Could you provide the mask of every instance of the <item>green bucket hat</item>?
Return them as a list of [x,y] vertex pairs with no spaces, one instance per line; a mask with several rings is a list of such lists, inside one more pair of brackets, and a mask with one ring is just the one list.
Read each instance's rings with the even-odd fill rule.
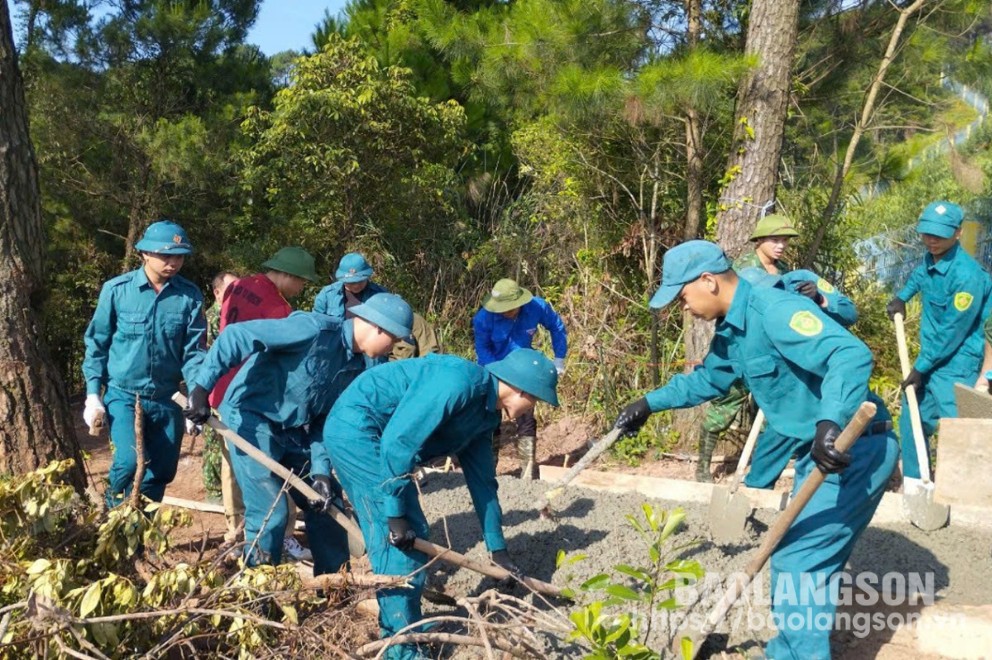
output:
[[770,214],[759,220],[750,238],[751,241],[774,236],[783,236],[792,237],[799,236],[799,232],[795,228],[791,220],[787,217],[781,214]]
[[315,269],[315,262],[313,257],[301,247],[284,247],[262,264],[262,268],[282,272],[314,282],[319,281]]
[[521,286],[514,280],[505,278],[496,282],[491,292],[483,301],[483,308],[494,313],[501,313],[513,310],[526,304],[534,297],[530,292]]
[[485,366],[496,378],[555,407],[560,406],[557,394],[558,373],[552,361],[539,351],[532,349],[517,349],[499,361],[491,363]]

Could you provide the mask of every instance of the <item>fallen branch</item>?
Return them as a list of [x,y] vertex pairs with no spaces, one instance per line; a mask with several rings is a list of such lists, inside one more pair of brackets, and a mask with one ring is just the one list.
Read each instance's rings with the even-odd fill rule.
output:
[[[368,657],[374,653],[378,653],[393,645],[404,644],[439,643],[466,646],[485,647],[483,640],[472,636],[450,633],[409,633],[366,644],[357,650],[358,655]],[[530,657],[528,653],[522,649],[517,648],[502,640],[494,640],[495,645],[502,651],[514,657],[525,658]]]
[[413,588],[405,577],[401,577],[385,575],[368,574],[358,575],[350,573],[323,574],[312,578],[303,578],[303,589],[340,589],[351,587],[382,589],[389,588]]
[[144,452],[143,409],[141,405],[140,395],[135,394],[135,409],[134,424],[135,440],[136,470],[132,488],[130,505],[137,510],[143,510],[141,499],[141,487],[146,468],[146,464]]

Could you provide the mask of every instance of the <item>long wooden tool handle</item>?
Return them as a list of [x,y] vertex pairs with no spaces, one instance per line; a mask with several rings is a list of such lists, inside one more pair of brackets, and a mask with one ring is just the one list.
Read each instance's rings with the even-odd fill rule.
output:
[[[323,499],[313,488],[290,470],[274,460],[262,451],[248,442],[213,415],[205,423],[246,454],[284,480],[290,485],[310,500],[319,501]],[[364,547],[364,539],[359,528],[343,511],[332,505],[328,510],[329,515],[352,537],[351,543],[360,542]],[[171,398],[184,409],[188,404],[185,396],[178,392]]]
[[765,420],[763,411],[759,409],[755,417],[740,458],[731,484],[729,490],[730,495],[734,494],[740,485],[758,437]]
[[592,448],[562,477],[546,492],[544,497],[538,503],[538,509],[543,509],[549,504],[550,500],[556,496],[587,467],[615,443],[620,436],[621,430],[615,428],[594,444]]
[[[509,578],[512,574],[508,571],[494,564],[488,564],[475,561],[453,550],[435,544],[420,538],[414,540],[414,549],[430,556],[493,578],[501,580]],[[525,585],[536,592],[554,596],[562,596],[562,591],[559,587],[532,577],[522,576],[517,578]]]
[[[925,485],[931,483],[931,478],[929,466],[929,456],[926,450],[925,440],[919,408],[917,394],[914,386],[910,385],[905,389],[910,418],[921,478]],[[903,318],[901,314],[896,313],[893,320],[895,325],[898,350],[903,378],[908,377],[911,370]]]
[[[767,561],[785,534],[824,480],[825,474],[815,467],[806,478],[796,495],[775,521],[767,533],[761,545],[747,565],[744,572],[738,575],[729,586],[721,599],[709,614],[701,631],[701,639],[713,631]],[[835,448],[841,452],[846,452],[863,432],[876,413],[876,406],[870,402],[864,402],[835,442]]]

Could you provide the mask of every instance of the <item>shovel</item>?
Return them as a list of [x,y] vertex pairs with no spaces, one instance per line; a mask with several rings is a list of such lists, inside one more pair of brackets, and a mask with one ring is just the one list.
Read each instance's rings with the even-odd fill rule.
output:
[[[773,523],[759,548],[748,563],[743,573],[736,573],[720,600],[710,612],[699,631],[688,630],[678,635],[675,642],[678,647],[674,650],[684,658],[694,659],[700,651],[708,635],[713,632],[767,561],[795,520],[823,482],[826,475],[818,469],[813,469],[786,508]],[[836,440],[835,447],[840,452],[848,451],[871,421],[876,413],[876,406],[870,402],[864,402]]]
[[[255,460],[281,478],[310,500],[318,501],[323,498],[298,476],[237,434],[212,414],[206,423],[219,434]],[[500,580],[508,579],[512,575],[503,568],[491,563],[476,562],[448,548],[434,544],[424,539],[417,538],[414,542],[414,549],[445,562]],[[342,511],[332,504],[326,512],[347,531],[350,554],[354,557],[361,557],[365,552],[364,538],[357,524]],[[523,584],[537,592],[555,596],[562,596],[562,590],[554,585],[526,576],[514,576]],[[187,407],[187,398],[178,391],[171,399],[183,408]]]
[[[904,506],[908,512],[911,523],[924,531],[933,531],[945,526],[949,519],[949,506],[934,503],[934,485],[931,479],[929,464],[929,455],[926,448],[915,386],[909,385],[905,391],[922,483],[916,486],[904,484]],[[897,313],[894,317],[899,355],[903,377],[909,377],[910,365],[902,315]]]
[[[253,459],[287,482],[291,486],[310,500],[319,501],[323,499],[313,488],[290,470],[247,441],[223,423],[212,414],[206,423],[220,435]],[[364,538],[356,523],[340,509],[332,505],[327,512],[347,532],[350,554],[354,557],[360,557],[365,554]],[[187,408],[187,398],[178,391],[171,399],[183,408]]]
[[549,518],[552,514],[550,506],[551,500],[560,495],[566,486],[578,476],[582,471],[615,443],[620,436],[620,429],[613,429],[594,444],[586,454],[561,478],[552,486],[538,502],[538,508],[542,517]]
[[728,486],[720,485],[714,486],[709,509],[709,518],[712,537],[717,544],[724,545],[731,543],[740,538],[744,532],[747,519],[751,511],[751,506],[747,497],[742,493],[737,492],[764,421],[763,411],[759,410],[755,418],[744,447],[735,472]]

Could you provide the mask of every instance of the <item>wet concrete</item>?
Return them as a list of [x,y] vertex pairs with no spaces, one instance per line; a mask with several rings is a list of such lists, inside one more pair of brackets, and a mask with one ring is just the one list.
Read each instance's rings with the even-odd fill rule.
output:
[[[707,505],[651,500],[636,494],[616,494],[572,488],[555,500],[556,519],[543,519],[535,507],[549,484],[500,477],[500,499],[504,514],[504,530],[511,556],[527,574],[562,585],[574,586],[599,573],[610,572],[616,564],[649,565],[647,544],[627,520],[628,515],[644,520],[640,505],[647,500],[656,507],[671,509],[681,505],[686,512],[686,523],[672,539],[673,544],[696,543],[681,556],[699,561],[709,576],[703,584],[678,591],[677,600],[691,606],[680,611],[690,619],[705,616],[722,591],[716,581],[744,568],[776,514],[770,511],[758,511],[749,524],[746,537],[735,545],[719,547],[708,540]],[[899,605],[887,605],[879,593],[899,590],[900,585],[922,585],[927,593],[919,602],[902,608],[917,612],[928,604],[931,595],[938,604],[961,606],[984,605],[992,601],[992,571],[988,571],[992,532],[948,527],[928,534],[907,524],[870,527],[860,539],[848,564],[851,575],[876,574],[876,603],[859,608],[870,613],[899,611]],[[423,504],[431,525],[432,541],[450,546],[480,560],[488,557],[481,539],[481,530],[461,474],[433,474],[423,491]],[[732,610],[718,640],[732,649],[747,649],[775,635],[768,616],[768,571],[766,566],[748,597]],[[846,657],[875,657],[864,652],[883,647],[894,631],[837,631],[834,636],[835,655]],[[492,586],[492,582],[468,571],[441,566],[431,578],[431,583],[455,594],[474,594]],[[649,643],[659,649],[687,620],[656,617]],[[558,550],[589,555],[586,559],[561,570],[555,569]],[[569,655],[568,649],[558,648],[549,653]]]

